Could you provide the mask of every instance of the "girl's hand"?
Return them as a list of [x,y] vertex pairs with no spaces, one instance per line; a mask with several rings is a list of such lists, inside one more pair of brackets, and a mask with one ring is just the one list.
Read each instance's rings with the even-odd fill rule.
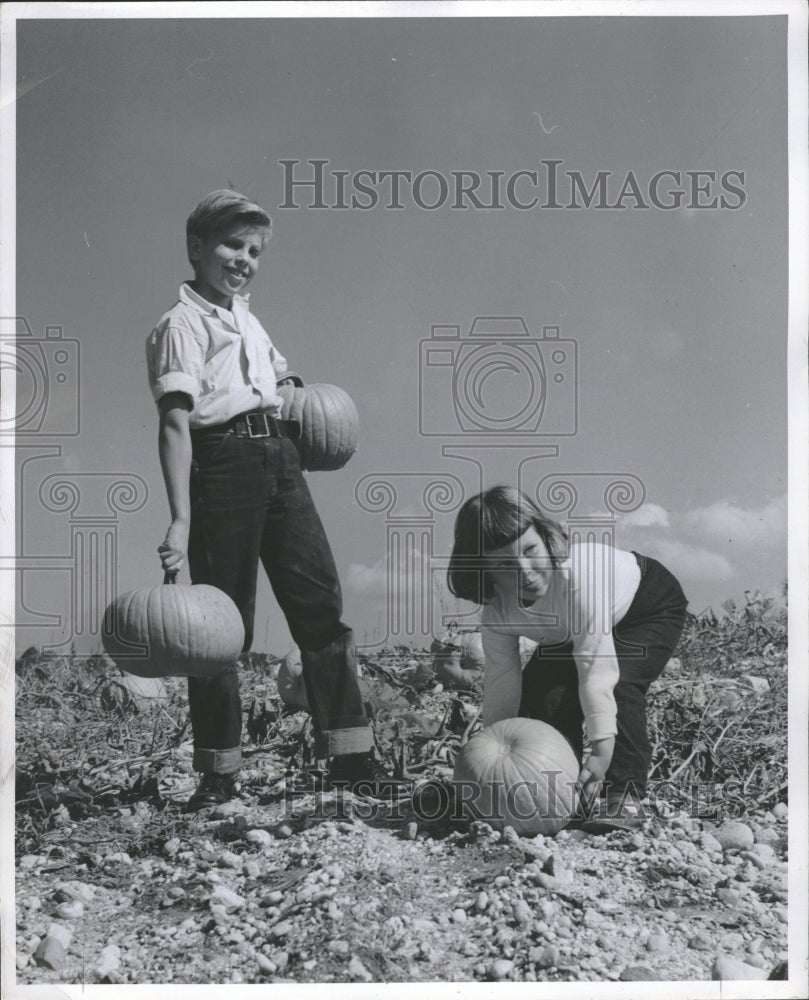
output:
[[189,526],[186,522],[179,520],[174,520],[170,526],[164,540],[158,548],[162,566],[164,572],[175,575],[182,569],[185,564],[188,546]]
[[591,745],[591,752],[579,775],[579,782],[582,787],[582,793],[585,801],[592,801],[597,796],[612,759],[615,745],[615,737],[610,737],[599,740],[593,741]]

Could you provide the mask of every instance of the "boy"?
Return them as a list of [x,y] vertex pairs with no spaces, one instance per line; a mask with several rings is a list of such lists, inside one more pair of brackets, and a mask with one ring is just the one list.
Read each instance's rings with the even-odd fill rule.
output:
[[[187,223],[187,252],[196,277],[181,286],[179,301],[163,316],[146,341],[149,382],[160,413],[159,451],[172,522],[158,550],[165,573],[176,574],[188,560],[192,582],[216,585],[234,600],[244,618],[246,651],[252,642],[258,562],[262,562],[302,657],[303,675],[313,719],[317,756],[330,758],[328,783],[368,787],[387,778],[372,755],[373,739],[356,678],[355,651],[351,629],[341,622],[341,590],[330,548],[301,470],[294,441],[297,425],[280,420],[281,402],[275,386],[288,367],[261,324],[250,314],[244,291],[257,272],[264,247],[271,234],[271,220],[262,208],[230,189],[207,194],[192,212]],[[236,794],[235,776],[241,763],[241,706],[236,668],[212,680],[188,679],[189,702],[194,741],[194,768],[203,774],[188,806],[190,810],[223,803]]]

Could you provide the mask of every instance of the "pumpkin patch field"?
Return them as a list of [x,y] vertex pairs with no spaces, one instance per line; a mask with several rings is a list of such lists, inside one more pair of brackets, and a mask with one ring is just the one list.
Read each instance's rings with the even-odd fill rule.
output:
[[295,657],[282,650],[242,655],[245,760],[239,797],[213,810],[189,814],[183,806],[195,786],[184,679],[126,675],[105,655],[75,659],[28,650],[16,662],[16,963],[18,984],[157,984],[211,984],[478,982],[617,982],[787,979],[787,660],[785,611],[752,594],[745,605],[690,618],[679,649],[649,693],[649,719],[654,755],[642,829],[593,835],[573,824],[539,833],[507,824],[499,828],[450,808],[454,768],[479,728],[480,684],[468,663],[455,684],[445,651],[392,648],[366,649],[360,657],[360,685],[374,725],[378,757],[412,794],[382,802],[318,789],[311,726],[304,702],[295,699]]

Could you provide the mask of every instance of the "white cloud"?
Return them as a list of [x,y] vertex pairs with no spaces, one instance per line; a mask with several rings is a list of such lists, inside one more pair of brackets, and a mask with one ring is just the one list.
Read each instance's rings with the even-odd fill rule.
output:
[[383,560],[371,567],[358,563],[350,563],[345,577],[344,586],[347,591],[359,596],[369,596],[385,598],[388,582],[387,567]]
[[686,515],[685,522],[689,528],[706,538],[742,545],[772,545],[785,543],[787,528],[787,497],[786,493],[759,508],[744,508],[726,500],[721,500],[707,506],[694,509]]
[[622,527],[658,527],[669,528],[669,517],[666,509],[656,504],[647,503],[642,505],[637,509],[622,516],[620,522]]
[[644,548],[646,553],[658,559],[676,576],[685,580],[703,580],[718,581],[731,579],[736,574],[731,564],[725,556],[702,547],[669,539],[656,539]]

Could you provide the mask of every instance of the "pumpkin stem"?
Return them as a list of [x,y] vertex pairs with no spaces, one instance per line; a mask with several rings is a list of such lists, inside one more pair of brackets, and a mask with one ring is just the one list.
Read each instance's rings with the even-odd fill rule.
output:
[[177,572],[165,572],[163,582],[164,585],[169,584],[176,584],[177,580]]

